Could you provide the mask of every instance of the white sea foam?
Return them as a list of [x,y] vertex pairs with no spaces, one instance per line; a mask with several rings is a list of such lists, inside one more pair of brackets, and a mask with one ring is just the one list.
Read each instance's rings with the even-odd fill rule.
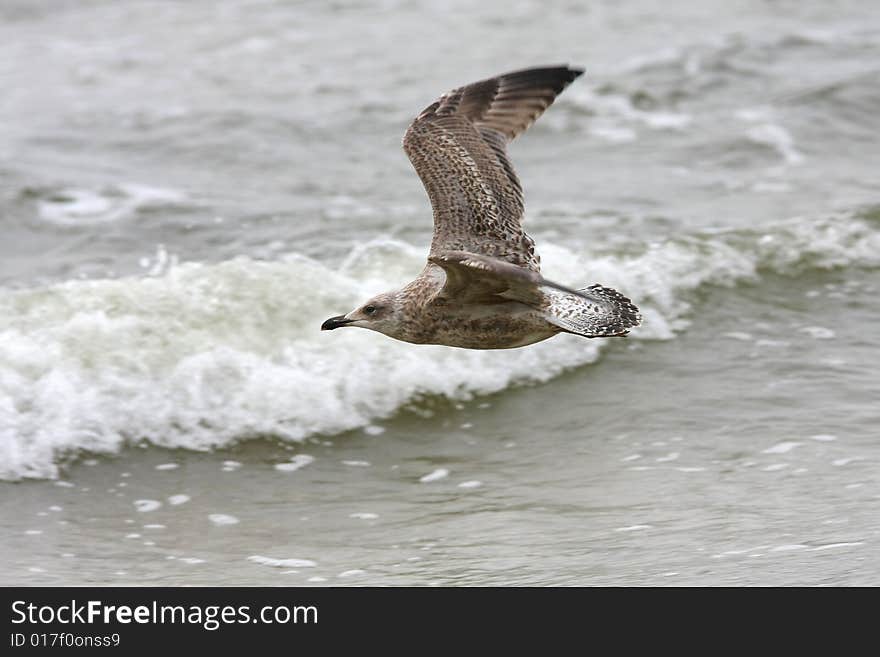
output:
[[100,190],[78,189],[63,189],[38,202],[38,213],[41,219],[54,224],[63,225],[85,225],[109,223],[129,218],[142,209],[155,208],[181,203],[185,198],[183,194],[174,190],[157,188],[136,184],[124,184]]
[[313,567],[317,565],[315,561],[305,559],[289,558],[282,559],[267,557],[259,555],[248,556],[249,561],[262,565],[274,567],[290,568]]
[[793,441],[783,441],[772,446],[762,451],[762,453],[769,454],[779,454],[786,453],[799,446],[801,443]]
[[783,545],[777,546],[771,549],[772,552],[777,552],[794,551],[808,548],[809,546],[802,544],[785,544]]
[[438,468],[427,474],[420,477],[419,481],[422,483],[429,483],[440,480],[446,478],[449,474],[449,470],[445,468]]
[[815,339],[833,339],[836,333],[832,330],[824,327],[814,326],[800,328],[799,331],[806,334]]
[[300,469],[310,464],[315,460],[312,456],[304,454],[298,454],[291,458],[289,462],[281,463],[274,465],[275,469],[284,472],[292,472]]
[[637,133],[625,124],[648,127],[657,130],[684,130],[694,121],[690,114],[665,111],[648,111],[636,107],[629,95],[598,93],[593,88],[586,86],[571,89],[565,101],[581,106],[597,116],[591,123],[590,132],[601,138],[606,138],[610,141],[632,141],[637,137]]
[[[566,334],[522,350],[473,351],[434,346],[411,346],[365,331],[319,332],[322,319],[349,309],[373,293],[396,286],[416,275],[424,263],[424,249],[393,240],[378,240],[358,247],[340,267],[330,267],[298,255],[272,262],[238,258],[217,264],[170,263],[155,275],[109,280],[75,280],[30,290],[0,291],[0,479],[58,476],[57,460],[74,452],[110,453],[138,441],[171,448],[205,450],[252,437],[269,436],[292,441],[359,428],[378,435],[377,421],[423,395],[440,396],[460,401],[522,383],[547,381],[563,371],[596,361],[606,341],[586,341]],[[762,268],[784,273],[809,267],[880,266],[880,231],[855,216],[839,216],[817,221],[791,220],[757,233],[734,232],[707,236],[684,236],[630,250],[626,256],[540,243],[547,277],[576,285],[597,281],[621,290],[641,306],[645,324],[630,335],[631,340],[670,339],[687,324],[693,291],[703,285],[729,285],[756,278]]]
[[156,510],[162,506],[162,503],[156,500],[146,499],[141,499],[133,501],[137,511],[142,512],[151,512]]
[[764,123],[747,130],[747,136],[750,141],[769,147],[778,153],[786,164],[792,165],[799,164],[803,161],[804,157],[796,147],[792,136],[787,130],[778,124],[770,123]]
[[855,542],[844,542],[821,545],[811,548],[811,551],[821,551],[831,549],[835,549],[847,547],[854,547],[864,545],[864,542],[859,541]]

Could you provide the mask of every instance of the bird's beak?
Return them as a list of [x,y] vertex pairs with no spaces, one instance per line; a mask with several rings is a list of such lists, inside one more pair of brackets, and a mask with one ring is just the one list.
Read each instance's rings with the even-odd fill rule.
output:
[[353,322],[355,320],[347,319],[345,315],[341,315],[339,316],[333,317],[326,320],[321,326],[321,330],[333,330],[344,326]]

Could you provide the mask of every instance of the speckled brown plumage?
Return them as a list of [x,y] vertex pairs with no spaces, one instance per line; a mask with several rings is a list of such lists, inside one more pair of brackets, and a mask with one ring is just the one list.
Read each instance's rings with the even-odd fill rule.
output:
[[512,72],[452,90],[422,111],[407,130],[402,143],[428,194],[434,213],[434,231],[426,267],[417,279],[397,291],[379,295],[351,313],[327,320],[322,329],[348,325],[369,328],[407,342],[439,344],[478,349],[511,348],[537,342],[563,331],[591,337],[622,335],[641,321],[637,309],[623,294],[598,285],[578,291],[542,278],[539,259],[534,242],[521,227],[524,208],[522,188],[506,152],[506,144],[524,131],[552,104],[558,94],[584,71],[559,65]]
[[430,252],[432,256],[448,250],[467,251],[491,256],[537,271],[541,269],[532,239],[521,228],[524,205],[521,185],[506,153],[506,144],[527,129],[552,103],[558,94],[583,72],[569,67],[549,67],[513,72],[459,88],[449,92],[423,110],[405,133],[403,146],[427,191],[434,210],[435,229]]

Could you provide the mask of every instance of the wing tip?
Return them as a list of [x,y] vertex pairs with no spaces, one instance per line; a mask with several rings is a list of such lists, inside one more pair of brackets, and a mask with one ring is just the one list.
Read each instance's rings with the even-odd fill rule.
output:
[[498,78],[521,76],[542,76],[553,77],[559,79],[564,79],[567,83],[573,81],[585,73],[585,68],[568,64],[551,64],[549,65],[541,65],[512,71],[496,76]]
[[518,71],[524,73],[528,72],[554,74],[560,74],[573,80],[585,73],[585,68],[577,65],[573,65],[564,63],[555,64],[532,67]]

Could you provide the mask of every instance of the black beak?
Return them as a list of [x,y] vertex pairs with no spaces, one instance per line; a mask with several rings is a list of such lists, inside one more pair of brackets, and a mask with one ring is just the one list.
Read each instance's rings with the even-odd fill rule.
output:
[[344,315],[340,315],[326,320],[321,326],[321,330],[331,330],[342,327],[350,323],[355,320],[347,319]]

